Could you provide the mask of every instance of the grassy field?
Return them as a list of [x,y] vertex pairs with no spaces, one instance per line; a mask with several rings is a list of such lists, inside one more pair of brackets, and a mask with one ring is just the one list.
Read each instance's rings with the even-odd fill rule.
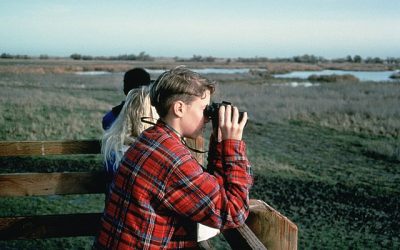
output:
[[[244,135],[248,146],[248,152],[255,174],[255,184],[251,192],[251,198],[262,199],[297,224],[299,228],[299,249],[400,249],[400,243],[400,167],[400,82],[327,83],[309,87],[290,87],[286,83],[294,80],[274,79],[255,74],[238,75],[208,75],[219,83],[215,101],[227,100],[248,111],[250,118]],[[121,89],[122,74],[117,70],[126,69],[126,65],[116,67],[113,74],[86,76],[64,71],[56,72],[52,65],[20,64],[1,64],[0,77],[0,110],[0,140],[48,140],[101,138],[101,117],[110,108],[119,103],[123,96]],[[74,211],[101,211],[104,196],[74,196],[66,197],[54,196],[49,199],[40,197],[26,198],[0,198],[0,216],[51,213]],[[82,158],[50,157],[42,158],[22,157],[0,158],[1,172],[72,170],[101,169],[101,159],[97,156],[87,156]],[[54,239],[42,241],[22,241],[0,242],[0,249],[42,248],[90,249],[91,239],[83,237],[78,239]],[[102,63],[88,64],[85,69],[101,68]],[[49,69],[41,71],[19,69],[23,67]],[[83,69],[72,63],[69,69]]]

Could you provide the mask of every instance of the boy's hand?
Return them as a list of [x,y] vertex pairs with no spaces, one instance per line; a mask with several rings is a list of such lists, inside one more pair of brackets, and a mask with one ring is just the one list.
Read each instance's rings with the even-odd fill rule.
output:
[[241,140],[242,138],[243,130],[246,124],[247,120],[247,112],[244,112],[242,120],[238,122],[239,116],[239,112],[237,108],[230,105],[226,105],[219,107],[219,113],[218,142],[228,139]]

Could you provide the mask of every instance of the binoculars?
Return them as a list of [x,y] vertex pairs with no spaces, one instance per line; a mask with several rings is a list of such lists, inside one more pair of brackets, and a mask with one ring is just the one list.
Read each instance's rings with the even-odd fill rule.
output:
[[[207,105],[207,106],[204,110],[204,116],[208,118],[212,121],[213,126],[218,127],[219,109],[222,106],[233,105],[229,102],[223,101],[220,103],[212,103],[211,105]],[[239,122],[242,120],[244,113],[245,112],[239,112]]]

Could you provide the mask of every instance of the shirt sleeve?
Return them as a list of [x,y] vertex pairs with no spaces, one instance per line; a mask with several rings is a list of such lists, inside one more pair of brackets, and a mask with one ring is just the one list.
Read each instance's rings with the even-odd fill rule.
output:
[[167,187],[164,198],[165,205],[177,213],[196,221],[211,227],[222,229],[237,227],[244,223],[248,215],[249,205],[249,190],[253,182],[253,180],[250,169],[250,164],[245,153],[246,150],[244,141],[230,140],[226,140],[216,145],[218,151],[209,166],[216,170],[212,174],[204,172],[199,164],[188,154],[181,158],[181,162],[173,170],[167,181]]
[[104,116],[102,120],[102,126],[103,130],[106,130],[110,128],[112,124],[115,120],[116,118],[113,113],[114,112],[110,111],[105,115]]
[[215,175],[219,179],[223,178],[223,170],[222,147],[222,142],[218,143],[216,139],[211,134],[210,140],[208,154],[207,161],[208,163],[207,168],[207,172],[208,172]]

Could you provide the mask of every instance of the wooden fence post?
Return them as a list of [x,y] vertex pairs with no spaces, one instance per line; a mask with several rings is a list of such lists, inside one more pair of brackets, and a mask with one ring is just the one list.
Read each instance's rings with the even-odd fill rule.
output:
[[249,227],[268,250],[273,250],[277,249],[282,250],[297,250],[297,246],[298,230],[297,226],[286,217],[281,214],[270,206],[264,202],[259,200],[250,200],[250,213],[246,223]]

